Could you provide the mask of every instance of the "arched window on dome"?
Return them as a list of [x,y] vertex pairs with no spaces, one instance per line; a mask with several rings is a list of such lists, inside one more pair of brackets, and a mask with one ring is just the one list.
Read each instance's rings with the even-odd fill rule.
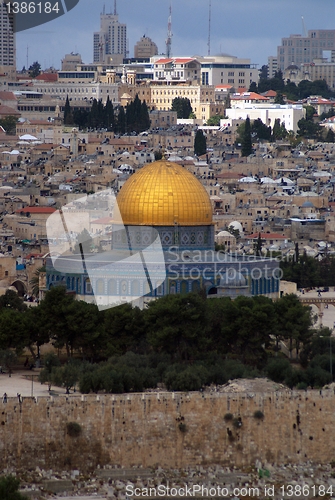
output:
[[184,280],[180,283],[180,293],[184,295],[188,293],[188,282]]
[[87,294],[91,294],[92,292],[92,288],[91,283],[88,277],[85,281],[85,293]]
[[128,293],[128,282],[126,280],[122,280],[120,284],[120,291],[121,295],[127,295]]
[[149,281],[145,281],[144,285],[143,286],[143,291],[144,295],[145,295],[149,294],[151,290],[150,291],[150,286],[148,282]]
[[140,296],[140,282],[137,280],[133,280],[131,284],[131,295],[134,296]]
[[200,290],[200,282],[197,280],[196,280],[192,282],[192,292],[196,292]]
[[104,284],[104,280],[102,279],[98,279],[96,283],[96,293],[99,295],[103,295],[104,293],[104,288],[105,290]]
[[111,295],[116,295],[117,293],[117,283],[115,279],[112,279],[108,281],[108,294]]
[[176,282],[174,281],[170,281],[169,288],[169,293],[172,294],[176,294]]

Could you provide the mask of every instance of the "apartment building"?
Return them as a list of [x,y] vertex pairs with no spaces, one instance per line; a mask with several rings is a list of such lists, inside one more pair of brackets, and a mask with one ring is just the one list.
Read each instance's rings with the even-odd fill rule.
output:
[[281,45],[277,47],[277,61],[278,69],[284,71],[289,65],[293,63],[299,66],[303,64],[310,63],[315,59],[325,58],[325,52],[330,52],[335,49],[335,30],[323,30],[309,30],[307,36],[303,36],[299,34],[293,34],[288,37],[282,39]]
[[7,9],[5,2],[1,2],[0,7],[0,73],[10,77],[15,76],[16,68],[15,52],[16,50],[16,37],[14,31],[13,32],[14,15],[13,13],[8,14]]

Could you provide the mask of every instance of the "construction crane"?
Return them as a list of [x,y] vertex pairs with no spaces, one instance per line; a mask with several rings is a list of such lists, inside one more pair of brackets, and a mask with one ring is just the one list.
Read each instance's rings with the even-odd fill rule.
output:
[[211,33],[211,0],[209,0],[209,10],[208,27],[208,40],[207,44],[208,50],[208,56],[210,56],[210,51]]
[[171,21],[172,8],[170,3],[168,22],[167,36],[166,43],[166,54],[167,58],[170,58],[171,54],[172,35],[172,31],[171,26],[172,26]]

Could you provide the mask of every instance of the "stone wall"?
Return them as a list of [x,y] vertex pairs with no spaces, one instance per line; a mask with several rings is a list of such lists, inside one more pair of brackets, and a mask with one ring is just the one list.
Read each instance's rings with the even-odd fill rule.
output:
[[[312,461],[325,464],[335,458],[335,428],[334,424],[335,396],[332,390],[322,391],[259,393],[189,393],[148,393],[144,394],[65,397],[32,399],[24,397],[22,404],[15,398],[9,399],[7,403],[0,403],[0,467],[33,468],[37,466],[59,470],[69,467],[88,471],[98,465],[110,464],[126,467],[132,466],[178,468],[190,465],[254,465],[256,459],[270,463],[289,463]],[[79,422],[82,431],[78,438],[67,435],[67,422]],[[224,417],[228,412],[241,421],[241,426],[235,421],[225,421]],[[253,415],[259,409],[264,415],[264,419],[258,419]]]

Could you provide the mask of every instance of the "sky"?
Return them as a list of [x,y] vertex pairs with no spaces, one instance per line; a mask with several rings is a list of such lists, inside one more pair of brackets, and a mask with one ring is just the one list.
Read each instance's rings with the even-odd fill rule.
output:
[[[267,62],[268,56],[277,54],[277,47],[281,42],[282,37],[303,33],[302,16],[307,31],[313,29],[335,29],[335,0],[234,0],[211,0],[211,23],[210,52],[212,56],[221,53],[249,59],[260,67]],[[135,43],[144,35],[148,36],[157,44],[159,53],[164,53],[170,2],[172,7],[172,56],[181,56],[208,55],[209,14],[209,0],[117,0],[117,10],[119,22],[127,24],[127,37],[129,41],[129,57],[133,56]],[[77,52],[81,54],[83,62],[90,63],[93,59],[93,32],[100,30],[100,14],[105,3],[106,13],[114,11],[114,0],[80,0],[77,6],[59,18],[37,27],[17,33],[17,70],[38,60],[43,69],[52,66],[59,70],[61,66],[61,60],[66,53]]]

